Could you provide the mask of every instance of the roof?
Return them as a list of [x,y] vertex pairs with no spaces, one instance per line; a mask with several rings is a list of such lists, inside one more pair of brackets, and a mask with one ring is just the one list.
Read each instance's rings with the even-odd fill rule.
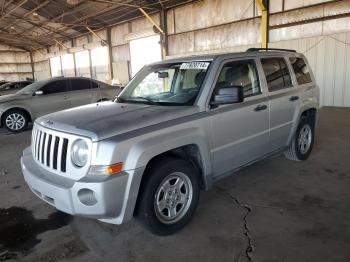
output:
[[46,47],[58,43],[54,40],[63,41],[71,40],[74,38],[89,33],[87,26],[95,31],[123,22],[143,16],[137,8],[142,7],[146,12],[150,14],[158,12],[163,9],[168,9],[175,6],[186,3],[193,2],[188,0],[39,0],[0,0],[0,43],[22,48],[28,51]]
[[261,50],[260,51],[252,50],[253,51],[248,50],[244,52],[219,53],[203,55],[187,56],[164,60],[159,62],[153,63],[152,65],[171,63],[187,62],[192,61],[211,61],[215,60],[219,58],[222,59],[235,57],[240,58],[245,57],[270,56],[274,56],[279,55],[279,56],[288,54],[289,55],[293,56],[297,55],[297,56],[301,55],[293,50],[281,49],[272,49],[267,51]]

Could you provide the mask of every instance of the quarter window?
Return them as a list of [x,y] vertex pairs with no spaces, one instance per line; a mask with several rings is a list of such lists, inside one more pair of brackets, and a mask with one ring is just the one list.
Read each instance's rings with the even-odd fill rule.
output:
[[309,68],[308,67],[303,58],[291,57],[289,59],[291,63],[298,83],[298,85],[308,84],[306,83],[311,83],[312,81]]
[[254,60],[245,60],[241,61],[235,61],[226,63],[223,67],[220,73],[215,89],[221,88],[227,86],[242,86],[244,91],[244,97],[247,97],[259,94],[261,93],[256,65]]
[[49,94],[53,94],[57,93],[66,92],[67,90],[67,81],[63,80],[61,80],[57,81],[51,82],[46,85],[41,89],[45,95]]
[[288,69],[287,65],[284,59],[282,58],[265,58],[261,60],[262,65],[267,82],[268,90],[271,92],[287,88],[292,87],[292,83],[290,73]]

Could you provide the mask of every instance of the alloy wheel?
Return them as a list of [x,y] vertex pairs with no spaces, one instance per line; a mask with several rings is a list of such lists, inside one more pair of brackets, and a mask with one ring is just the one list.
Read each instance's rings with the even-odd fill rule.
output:
[[193,193],[193,189],[191,181],[187,175],[181,172],[176,172],[167,176],[162,182],[156,191],[154,204],[155,212],[157,217],[162,223],[167,224],[171,224],[175,223],[181,219],[185,216],[191,204],[192,200]]

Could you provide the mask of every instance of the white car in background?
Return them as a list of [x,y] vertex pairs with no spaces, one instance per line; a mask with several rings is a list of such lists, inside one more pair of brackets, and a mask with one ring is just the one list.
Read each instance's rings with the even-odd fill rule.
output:
[[120,92],[120,87],[114,87],[96,80],[82,77],[60,77],[47,80],[39,81],[27,86],[14,94],[6,95],[0,97],[0,124],[12,132],[20,132],[26,129],[29,122],[33,122],[38,117],[47,114],[66,109],[91,103],[111,100]]

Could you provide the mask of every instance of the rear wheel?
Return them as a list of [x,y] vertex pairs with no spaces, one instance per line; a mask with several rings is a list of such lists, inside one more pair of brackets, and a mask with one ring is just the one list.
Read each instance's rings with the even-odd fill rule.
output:
[[152,165],[147,174],[146,182],[142,186],[136,212],[136,218],[144,226],[153,233],[157,235],[167,235],[175,233],[184,227],[191,219],[197,207],[200,191],[198,176],[193,166],[188,162],[181,159],[171,157],[167,157],[157,161],[157,165]]
[[295,135],[288,149],[285,153],[286,158],[290,159],[291,160],[299,161],[306,160],[309,156],[311,153],[313,147],[314,141],[314,125],[313,121],[309,118],[307,117],[303,117],[300,121],[297,128]]
[[29,120],[27,114],[24,112],[23,111],[14,109],[9,111],[4,114],[3,123],[8,130],[15,133],[20,132],[26,129],[28,125]]

